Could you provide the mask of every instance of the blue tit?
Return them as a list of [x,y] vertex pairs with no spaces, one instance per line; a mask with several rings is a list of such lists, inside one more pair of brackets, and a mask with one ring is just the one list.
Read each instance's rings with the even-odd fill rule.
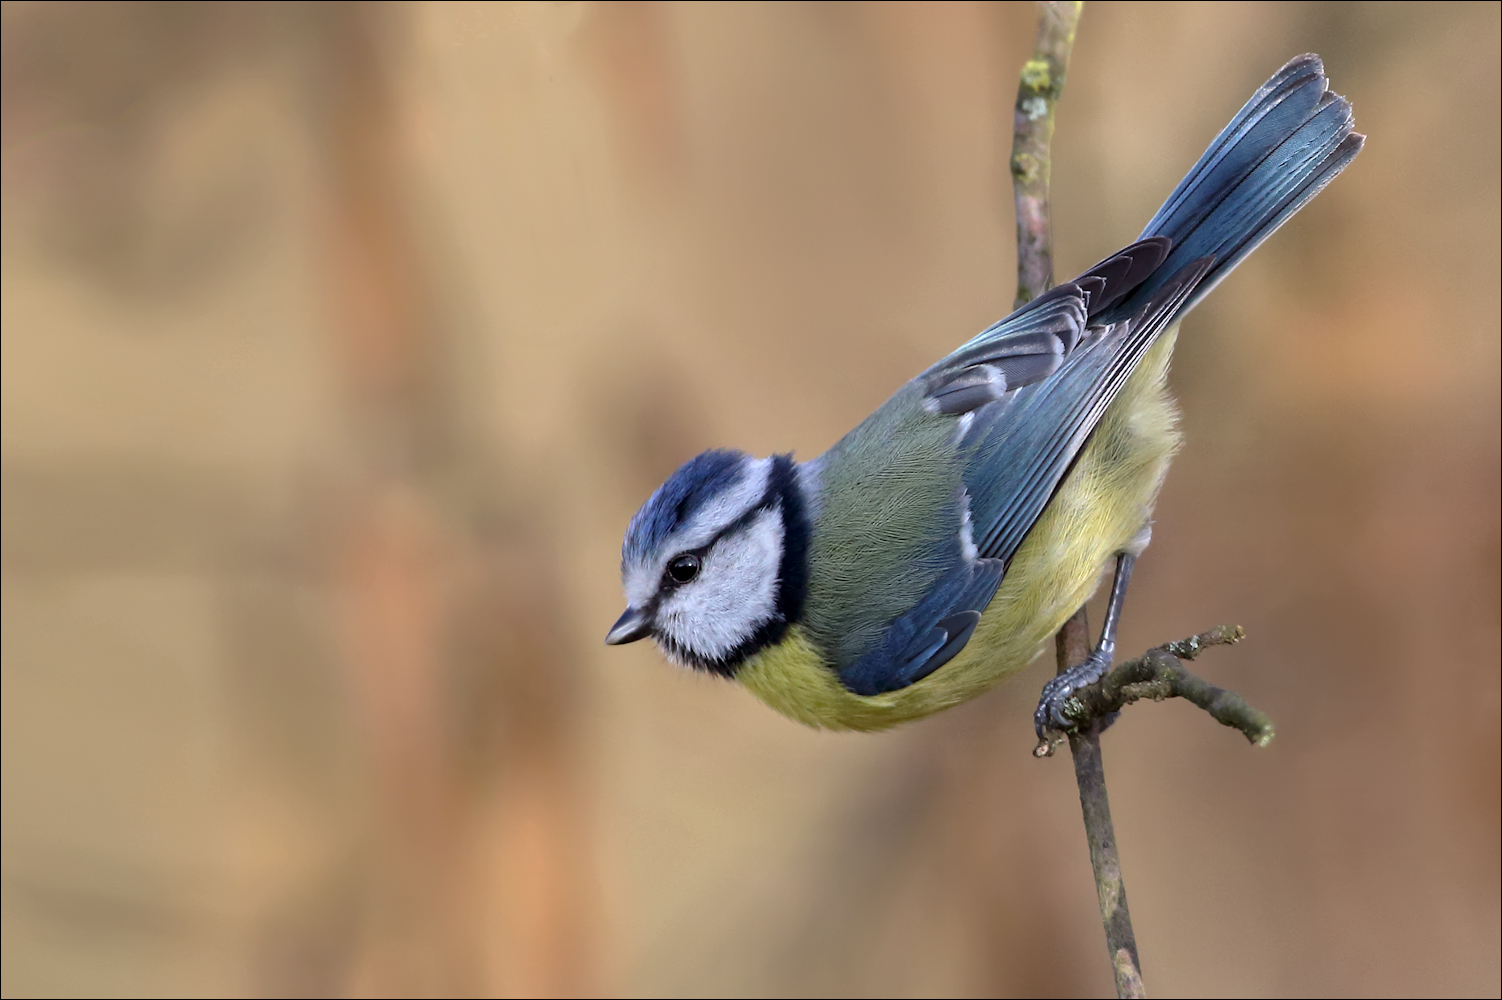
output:
[[1068,728],[1060,711],[1069,692],[1098,678],[1110,665],[1116,626],[1133,563],[1147,543],[1154,503],[1180,439],[1165,381],[1180,319],[1244,258],[1345,168],[1363,147],[1347,100],[1329,91],[1320,58],[1304,54],[1270,78],[1220,133],[1132,244],[989,327],[912,380],[822,456],[806,462],[713,449],[678,468],[630,520],[623,543],[622,572],[627,608],[606,636],[610,645],[651,637],[672,661],[738,681],[769,706],[803,723],[835,729],[875,730],[922,717],[977,696],[1026,666],[1095,589],[1114,559],[1116,571],[1101,641],[1088,662],[1048,683],[1034,719],[1039,731]]

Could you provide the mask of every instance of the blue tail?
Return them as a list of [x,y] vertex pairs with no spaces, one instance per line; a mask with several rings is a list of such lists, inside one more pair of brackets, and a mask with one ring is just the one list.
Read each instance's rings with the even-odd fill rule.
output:
[[1213,266],[1177,312],[1186,313],[1260,243],[1285,222],[1348,165],[1362,147],[1366,137],[1354,132],[1350,103],[1329,90],[1320,58],[1308,53],[1291,60],[1261,87],[1213,142],[1144,229],[1141,237],[1167,236],[1173,245],[1165,262],[1129,297],[1133,303],[1145,302],[1183,268],[1199,258],[1213,257]]

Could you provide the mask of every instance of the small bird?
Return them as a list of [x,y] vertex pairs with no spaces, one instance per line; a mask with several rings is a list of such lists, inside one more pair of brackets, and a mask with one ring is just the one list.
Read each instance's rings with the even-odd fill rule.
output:
[[1101,639],[1088,660],[1047,683],[1034,716],[1039,738],[1071,728],[1061,709],[1071,692],[1098,679],[1111,665],[1117,625],[1134,561],[1148,544],[1155,501],[1180,437],[1165,379],[1180,319],[1247,255],[1345,168],[1363,147],[1347,100],[1329,91],[1322,62],[1311,54],[1294,58],[1269,79],[1221,132],[1133,243],[1071,280],[1035,298],[914,378],[824,454],[808,462],[711,449],[682,465],[631,518],[622,547],[622,575],[627,608],[605,638],[610,645],[650,638],[676,663],[737,680],[767,705],[804,724],[835,729],[876,730],[925,716],[974,697],[1022,669],[1093,592],[1114,557],[1115,574]]

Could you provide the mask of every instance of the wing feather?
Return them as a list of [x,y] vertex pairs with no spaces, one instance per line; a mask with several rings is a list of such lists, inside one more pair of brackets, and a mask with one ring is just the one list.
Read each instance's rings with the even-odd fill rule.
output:
[[1055,376],[1018,391],[1007,406],[979,412],[969,437],[975,450],[963,477],[972,502],[976,546],[983,557],[1009,560],[1041,512],[1091,432],[1141,358],[1214,262],[1206,257],[1185,267],[1158,291],[1132,320],[1096,330]]
[[[1347,101],[1330,92],[1319,57],[1307,54],[1290,61],[1262,86],[1210,145],[1144,230],[1143,238],[984,330],[915,380],[831,452],[853,455],[891,447],[886,435],[906,418],[899,409],[922,398],[921,418],[961,417],[947,460],[912,446],[937,468],[958,469],[959,507],[944,507],[934,518],[950,526],[958,512],[962,533],[937,545],[945,553],[938,566],[908,573],[920,595],[907,612],[883,621],[878,638],[853,645],[841,641],[849,612],[862,622],[863,594],[827,596],[828,614],[816,616],[828,649],[849,648],[850,656],[831,655],[844,685],[861,695],[904,688],[932,672],[963,649],[1013,557],[1106,411],[1155,340],[1259,244],[1347,166],[1363,146]],[[842,536],[851,552],[864,551],[870,532],[852,529]],[[859,475],[840,467],[848,489],[858,489],[870,476],[864,468]]]

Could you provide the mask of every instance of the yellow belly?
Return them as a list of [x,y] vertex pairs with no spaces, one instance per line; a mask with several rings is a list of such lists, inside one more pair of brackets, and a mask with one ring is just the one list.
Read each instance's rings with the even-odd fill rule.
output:
[[1164,384],[1177,332],[1176,325],[1161,335],[1103,416],[1077,462],[1013,558],[997,592],[964,650],[932,675],[908,687],[867,698],[846,690],[798,627],[790,628],[783,642],[759,652],[742,665],[736,678],[767,705],[802,723],[832,729],[878,730],[931,714],[979,695],[1028,665],[1063,624],[1096,590],[1107,562],[1128,546],[1149,519],[1170,460],[1179,445],[1177,410]]

